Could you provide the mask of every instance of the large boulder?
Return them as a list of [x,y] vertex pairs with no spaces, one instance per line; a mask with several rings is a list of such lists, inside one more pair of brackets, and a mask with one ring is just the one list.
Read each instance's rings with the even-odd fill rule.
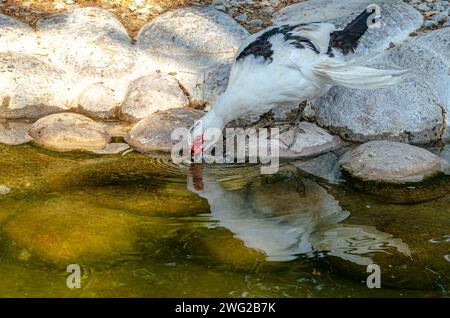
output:
[[187,129],[193,125],[195,121],[201,118],[205,114],[201,111],[190,108],[176,108],[165,111],[159,111],[140,121],[134,126],[126,138],[126,140],[134,149],[144,152],[161,152],[170,153],[173,147],[178,142],[171,139],[171,135],[174,130],[178,128],[185,128]]
[[28,54],[7,52],[5,53],[0,53],[0,99],[1,103],[0,108],[0,118],[38,118],[52,113],[70,109],[73,106],[71,100],[73,84],[70,77],[66,72]]
[[6,52],[10,51],[22,53],[33,53],[37,51],[38,47],[36,39],[36,35],[33,29],[28,25],[22,22],[16,20],[6,15],[0,14],[0,52]]
[[79,150],[92,151],[104,149],[110,140],[110,136],[102,125],[82,115],[71,113],[63,113],[46,116],[34,123],[29,132],[30,135],[37,144],[49,149],[59,151],[72,151]]
[[443,29],[419,37],[392,49],[370,61],[369,65],[386,69],[392,68],[409,69],[409,73],[403,82],[391,88],[371,90],[358,90],[335,87],[315,105],[317,121],[322,127],[326,127],[339,134],[345,139],[358,142],[382,139],[387,139],[395,141],[403,141],[414,144],[425,144],[434,142],[446,137],[448,130],[443,131],[448,124],[444,122],[446,112],[450,111],[450,97],[448,88],[450,84],[449,70],[450,60],[446,53],[447,48],[444,39],[450,37],[450,29]]
[[383,141],[374,141],[362,145],[346,153],[341,159],[341,164],[344,170],[352,176],[358,179],[386,183],[394,183],[419,182],[441,173],[447,163],[432,153],[424,149],[403,143]]
[[[242,41],[249,36],[248,32],[230,17],[224,13],[209,7],[197,8],[191,7],[174,10],[160,16],[142,28],[137,37],[137,47],[151,56],[162,71],[173,74],[189,92],[192,102],[205,102],[212,103],[218,94],[210,92],[209,80],[212,76],[220,86],[219,91],[223,91],[226,84],[230,69],[230,64]],[[214,92],[218,88],[212,88]]]
[[338,29],[342,29],[371,4],[376,4],[380,7],[382,16],[381,27],[369,29],[360,41],[357,54],[362,55],[375,51],[381,51],[389,47],[391,43],[398,44],[408,38],[410,34],[418,29],[422,26],[423,20],[421,13],[401,0],[310,0],[288,6],[279,11],[273,18],[273,24],[298,23],[325,22],[334,23]]
[[35,25],[43,48],[48,52],[50,60],[56,65],[67,68],[83,76],[118,78],[128,75],[135,65],[136,55],[131,44],[131,40],[125,28],[112,13],[104,9],[91,7],[78,8],[71,11],[50,15],[39,20]]
[[151,115],[157,111],[162,111],[170,109],[183,107],[188,105],[189,101],[183,91],[180,87],[178,81],[174,78],[168,75],[154,72],[146,76],[141,77],[135,80],[131,83],[127,94],[122,104],[120,114],[120,119],[133,122],[138,121]]

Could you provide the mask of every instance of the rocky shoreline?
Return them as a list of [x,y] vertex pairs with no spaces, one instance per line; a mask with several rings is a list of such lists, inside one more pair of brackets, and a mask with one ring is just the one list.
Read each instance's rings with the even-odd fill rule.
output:
[[[225,89],[233,58],[242,41],[252,33],[271,23],[330,21],[341,27],[373,1],[382,8],[384,17],[381,28],[369,31],[363,38],[357,56],[372,54],[368,64],[384,67],[412,70],[407,80],[398,87],[368,91],[335,88],[315,105],[308,105],[305,110],[296,104],[272,111],[276,122],[291,122],[303,111],[302,121],[291,127],[283,137],[289,146],[282,150],[282,159],[301,159],[309,161],[320,155],[333,154],[344,170],[357,179],[388,183],[418,183],[448,171],[448,159],[442,159],[423,148],[450,141],[450,124],[447,113],[450,109],[450,30],[446,24],[450,6],[449,1],[353,0],[337,1],[309,0],[285,6],[282,1],[265,1],[261,7],[265,18],[258,22],[241,12],[242,6],[255,4],[251,1],[212,1],[209,6],[177,8],[159,15],[140,29],[135,38],[131,38],[127,29],[110,11],[96,7],[73,8],[41,18],[32,26],[6,15],[0,15],[0,102],[0,144],[17,145],[32,141],[41,147],[55,151],[88,151],[99,155],[114,154],[133,149],[143,152],[169,152],[173,144],[170,135],[173,128],[188,127],[204,114]],[[245,125],[251,127],[260,118],[244,118]],[[300,163],[298,169],[310,169],[311,165]],[[430,19],[439,19],[438,23],[428,26]]]

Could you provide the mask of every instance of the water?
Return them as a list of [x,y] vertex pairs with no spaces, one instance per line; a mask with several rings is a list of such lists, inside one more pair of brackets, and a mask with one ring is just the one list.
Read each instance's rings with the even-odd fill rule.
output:
[[[391,204],[400,200],[402,189],[396,188],[391,199],[386,199],[386,188],[381,201],[376,196],[353,190],[351,181],[335,184],[301,173],[292,165],[285,165],[276,176],[260,176],[258,166],[190,167],[175,166],[162,156],[150,157],[135,153],[102,157],[84,154],[59,154],[27,145],[17,147],[0,146],[0,184],[12,190],[0,197],[0,297],[412,297],[447,297],[450,284],[450,195],[439,195],[425,187],[403,189],[409,198],[413,190],[422,203],[408,204]],[[66,284],[68,264],[79,264],[82,269],[81,289],[70,290]],[[366,287],[367,267],[372,263],[381,267],[381,289],[370,289]],[[430,188],[448,181],[440,180]]]

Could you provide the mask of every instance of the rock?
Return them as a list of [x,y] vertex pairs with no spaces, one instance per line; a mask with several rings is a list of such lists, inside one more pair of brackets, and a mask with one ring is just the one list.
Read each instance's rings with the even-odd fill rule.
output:
[[119,102],[115,98],[115,92],[103,84],[99,83],[94,84],[90,85],[84,90],[79,98],[78,105],[80,112],[92,118],[97,119],[112,119],[116,116],[118,108]]
[[18,145],[26,143],[32,140],[28,133],[28,132],[32,124],[25,122],[4,122],[0,121],[0,143],[10,145]]
[[117,154],[125,152],[125,151],[130,149],[130,147],[128,144],[124,143],[111,143],[107,145],[106,146],[106,147],[102,149],[93,151],[93,153],[103,155]]
[[39,118],[48,114],[70,109],[72,106],[70,100],[72,93],[71,89],[73,85],[67,73],[53,66],[30,55],[18,53],[6,52],[8,53],[0,53],[0,76],[2,79],[0,83],[0,118]]
[[0,52],[6,52],[11,51],[21,53],[35,53],[38,49],[36,35],[33,29],[28,25],[22,22],[16,20],[6,15],[0,14],[0,34],[2,35],[0,38]]
[[403,143],[383,141],[374,141],[362,145],[346,153],[341,159],[341,164],[344,170],[352,176],[358,179],[386,183],[420,182],[427,178],[435,176],[441,173],[446,163],[438,157],[430,152],[424,149]]
[[[295,126],[288,128],[281,128],[280,131],[279,137],[272,140],[270,134],[268,138],[267,145],[271,144],[272,146],[279,147],[279,158],[282,159],[289,160],[305,158],[317,156],[337,149],[342,146],[340,138],[336,136],[331,135],[325,130],[312,123],[306,122],[300,122]],[[246,144],[247,154],[252,153],[258,153],[259,142],[253,143],[254,142]],[[253,130],[237,130],[235,134],[249,134],[258,137],[257,135],[253,135],[253,133],[258,133],[258,131]],[[266,155],[259,153],[260,156],[264,157]],[[236,147],[240,147],[238,144]]]
[[7,237],[43,260],[48,262],[66,265],[70,262],[81,263],[85,261],[96,262],[100,259],[111,260],[111,254],[124,253],[134,251],[134,244],[138,236],[133,230],[139,218],[122,213],[115,210],[86,205],[85,201],[71,201],[67,202],[60,199],[47,200],[44,205],[37,205],[18,214],[3,226],[3,230]]
[[36,143],[46,148],[57,151],[73,151],[80,150],[93,151],[103,149],[110,142],[110,136],[105,130],[103,126],[88,118],[82,115],[71,113],[62,113],[48,116],[40,119],[34,123],[29,133]]
[[337,183],[341,181],[341,177],[339,159],[335,154],[331,153],[327,153],[318,157],[307,160],[298,160],[290,163],[295,167],[302,173],[307,175],[316,177],[327,181],[331,183]]
[[[433,89],[434,97],[438,100],[440,105],[447,115],[450,111],[450,91],[448,88],[450,84],[450,28],[443,28],[441,29],[426,33],[414,39],[414,40],[410,45],[416,46],[417,51],[421,50],[424,53],[411,56],[405,62],[412,63],[416,61],[409,61],[412,59],[418,60],[423,59],[423,64],[415,63],[421,66],[417,71],[425,78],[426,83]],[[445,116],[445,128],[442,137],[445,140],[450,140],[450,120],[449,116]]]
[[4,185],[0,185],[0,195],[5,195],[9,193],[10,193],[11,189],[8,187]]
[[67,12],[50,15],[39,20],[35,25],[43,48],[48,52],[50,60],[56,65],[69,69],[83,76],[101,77],[118,79],[128,75],[135,65],[136,55],[131,44],[131,40],[124,27],[110,11],[101,8],[88,7],[84,8],[77,8]]
[[133,122],[138,121],[151,115],[157,111],[162,111],[174,108],[179,108],[187,106],[189,101],[180,87],[177,80],[171,76],[159,73],[153,73],[153,74],[138,78],[130,84],[129,90],[122,104],[120,115],[120,119]]
[[[229,16],[224,13],[209,7],[196,8],[190,7],[171,11],[158,17],[142,28],[137,37],[137,47],[144,51],[153,58],[160,69],[166,73],[173,73],[190,94],[191,102],[212,103],[204,98],[210,94],[204,86],[209,73],[214,70],[221,64],[230,64],[242,41],[249,36],[248,32]],[[228,77],[227,73],[220,73],[223,81]]]
[[196,120],[200,119],[204,114],[203,112],[189,108],[176,108],[165,111],[159,111],[148,117],[138,122],[132,129],[126,139],[127,142],[134,148],[140,151],[147,152],[155,151],[171,153],[172,148],[178,141],[172,141],[171,136],[174,129],[181,128],[190,128]]
[[331,135],[325,130],[312,123],[306,122],[301,122],[295,126],[295,127],[280,135],[281,146],[280,153],[282,158],[297,158],[318,156],[319,155],[336,149],[341,146],[341,141],[339,137]]
[[[448,54],[439,52],[446,52],[444,38],[450,36],[449,31],[445,30],[424,36],[420,36],[406,43],[392,49],[368,63],[378,68],[409,69],[410,71],[403,82],[391,88],[371,90],[360,90],[341,88],[334,88],[315,105],[316,119],[320,126],[328,128],[345,139],[355,142],[364,142],[373,140],[386,139],[394,141],[402,141],[414,144],[426,144],[441,140],[445,136],[444,130],[444,112],[450,110],[450,96],[448,88],[450,84]],[[437,37],[433,42],[429,39]]]
[[380,6],[383,18],[381,21],[381,27],[370,29],[363,37],[360,41],[356,55],[362,55],[376,51],[382,51],[390,46],[391,42],[398,45],[410,36],[408,35],[421,27],[423,22],[423,18],[421,14],[411,6],[405,3],[401,0],[316,0],[311,0],[287,6],[274,15],[273,24],[298,23],[323,22],[330,22],[335,24],[339,29],[344,27],[371,4],[376,4]]
[[128,134],[132,127],[132,124],[131,124],[127,122],[107,121],[100,122],[104,127],[108,134],[113,138],[125,138]]

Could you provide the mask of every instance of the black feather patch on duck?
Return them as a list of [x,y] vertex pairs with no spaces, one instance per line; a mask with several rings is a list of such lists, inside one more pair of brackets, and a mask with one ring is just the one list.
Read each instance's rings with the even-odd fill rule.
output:
[[357,17],[348,25],[346,26],[344,30],[338,31],[331,33],[329,46],[328,55],[333,56],[332,48],[340,50],[345,56],[351,53],[354,53],[362,36],[365,34],[369,27],[369,20],[375,13],[375,8],[372,10],[368,9],[363,12]]
[[304,49],[308,48],[312,50],[318,54],[320,53],[316,47],[311,41],[311,40],[303,36],[295,35],[295,30],[296,28],[308,26],[303,24],[299,24],[295,25],[285,25],[271,29],[265,32],[261,35],[254,41],[247,46],[239,55],[236,59],[238,61],[243,59],[248,56],[252,55],[256,58],[258,57],[262,57],[266,60],[273,61],[273,56],[274,52],[270,38],[276,35],[281,34],[284,36],[284,40],[290,44],[294,45],[297,49]]

